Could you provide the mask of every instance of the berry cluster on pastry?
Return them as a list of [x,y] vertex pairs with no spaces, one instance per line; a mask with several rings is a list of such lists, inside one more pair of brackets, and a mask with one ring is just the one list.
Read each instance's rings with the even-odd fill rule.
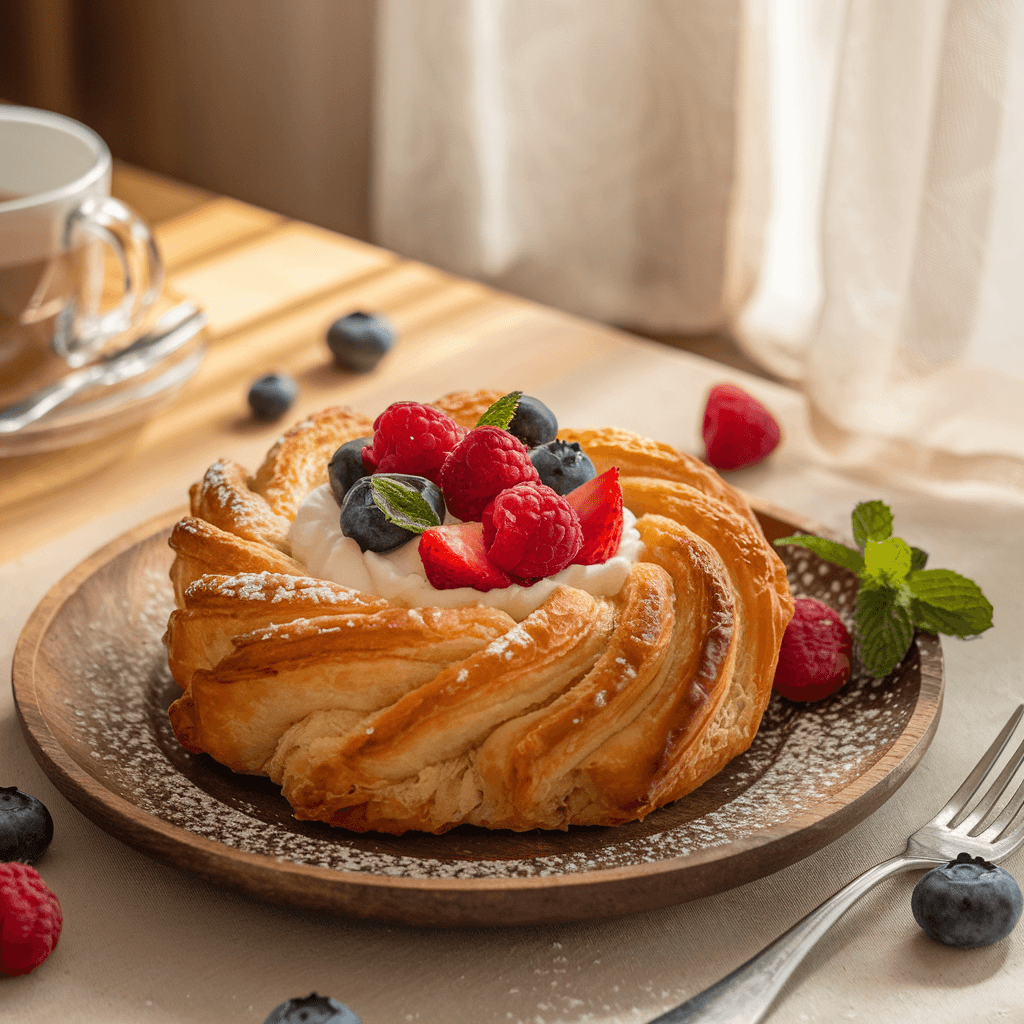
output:
[[794,609],[784,566],[765,538],[744,497],[703,463],[662,443],[619,429],[561,430],[549,408],[526,396],[489,391],[451,394],[431,404],[396,402],[372,421],[343,407],[325,410],[292,428],[274,445],[255,475],[233,462],[218,461],[191,490],[191,512],[171,533],[176,604],[165,635],[171,670],[183,691],[169,713],[181,744],[239,772],[268,775],[299,817],[360,831],[441,833],[462,823],[517,830],[628,823],[694,790],[750,745],[769,698],[782,636]]

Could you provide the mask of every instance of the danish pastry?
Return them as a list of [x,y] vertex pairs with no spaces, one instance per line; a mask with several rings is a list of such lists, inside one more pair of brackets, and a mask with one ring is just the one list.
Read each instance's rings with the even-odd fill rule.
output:
[[[694,790],[750,745],[768,701],[781,639],[793,608],[784,567],[762,532],[744,497],[699,461],[658,442],[616,428],[559,431],[566,448],[586,454],[600,478],[618,479],[633,555],[615,557],[617,582],[589,587],[576,583],[597,566],[572,564],[570,573],[507,588],[529,598],[527,605],[501,604],[501,589],[429,589],[437,601],[367,590],[325,578],[305,558],[297,527],[316,495],[331,503],[328,463],[340,445],[376,434],[369,418],[335,407],[301,422],[278,441],[254,476],[232,462],[217,462],[191,490],[191,512],[171,532],[176,603],[165,636],[171,670],[183,693],[169,708],[174,731],[187,750],[206,753],[236,772],[266,775],[280,785],[296,816],[358,831],[442,833],[461,823],[516,830],[618,824],[636,820]],[[449,394],[432,405],[466,433],[501,396],[497,391]],[[488,543],[488,511],[459,536],[477,545]],[[362,457],[372,465],[375,441]]]

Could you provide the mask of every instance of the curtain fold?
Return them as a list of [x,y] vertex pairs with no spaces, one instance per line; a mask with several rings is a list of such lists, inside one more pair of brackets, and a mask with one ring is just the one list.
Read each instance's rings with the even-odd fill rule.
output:
[[[944,5],[924,0],[893,5],[877,0],[849,0],[844,24],[821,215],[823,298],[820,315],[807,341],[802,377],[817,436],[832,456],[847,465],[875,464],[902,475],[951,480],[979,479],[1024,488],[1024,405],[1021,401],[1024,310],[1020,287],[1005,271],[1015,263],[1017,283],[1024,272],[1019,242],[998,237],[997,216],[1008,216],[1020,223],[1024,162],[1012,155],[1012,133],[1024,113],[1020,84],[1011,79],[1024,60],[1024,42],[1017,3],[952,0]],[[998,344],[985,322],[994,299],[1018,326]]]
[[382,0],[379,40],[375,222],[378,240],[402,252],[584,315],[649,331],[682,333],[727,327],[761,366],[805,390],[823,457],[840,464],[938,481],[983,480],[1024,490],[1024,246],[1024,33],[1018,0],[694,0],[685,4],[648,0]]
[[757,47],[755,16],[738,0],[693,0],[683,6],[670,0],[587,0],[387,0],[380,6],[374,223],[377,240],[404,253],[590,317],[655,330],[705,330],[721,327],[752,288],[759,264],[767,204],[767,131],[764,118],[748,116],[765,95],[763,60],[740,67],[747,49]]

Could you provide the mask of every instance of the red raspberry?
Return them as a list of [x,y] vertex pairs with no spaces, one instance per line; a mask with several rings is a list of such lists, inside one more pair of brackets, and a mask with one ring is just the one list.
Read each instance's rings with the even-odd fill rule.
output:
[[702,431],[709,463],[718,470],[732,470],[751,466],[768,456],[779,444],[781,433],[779,425],[770,412],[757,400],[735,385],[724,383],[713,386],[710,391],[704,415]]
[[41,964],[56,947],[63,923],[62,912],[57,898],[42,880],[35,869],[21,862],[0,863],[0,973],[12,976],[27,974]]
[[852,638],[838,614],[830,607],[815,599],[801,598],[795,601],[794,615],[787,627],[783,637],[773,685],[775,690],[790,700],[804,702],[820,700],[838,691],[849,679],[852,661]]
[[363,449],[362,454],[365,465],[380,473],[401,473],[422,476],[438,484],[441,467],[448,455],[465,434],[465,429],[457,425],[450,417],[431,407],[412,402],[398,402],[389,406],[375,420],[372,444]]
[[473,428],[454,449],[442,468],[440,482],[449,511],[462,521],[480,521],[485,506],[502,491],[522,482],[533,481],[539,482],[539,474],[530,460],[528,450],[523,443],[509,432],[493,426]]
[[583,544],[583,533],[577,513],[566,499],[544,484],[522,483],[502,491],[487,505],[482,515],[484,544],[490,560],[511,575],[523,580],[550,576],[560,571],[572,562]]

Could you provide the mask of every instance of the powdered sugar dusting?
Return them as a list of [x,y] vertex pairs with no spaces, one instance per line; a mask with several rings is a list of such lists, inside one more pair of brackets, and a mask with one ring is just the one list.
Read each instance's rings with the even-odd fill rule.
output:
[[[675,859],[724,845],[766,829],[790,825],[803,814],[813,814],[871,767],[901,734],[914,702],[890,681],[874,681],[858,670],[848,687],[829,700],[805,708],[774,698],[752,747],[701,790],[640,822],[616,828],[543,833],[533,846],[521,836],[461,828],[456,838],[363,836],[325,826],[293,821],[286,803],[266,780],[233,775],[206,757],[188,754],[178,745],[165,710],[178,691],[168,672],[161,637],[174,601],[164,568],[147,568],[129,595],[114,594],[97,578],[93,597],[115,604],[124,629],[109,633],[95,627],[85,594],[74,627],[81,638],[81,658],[67,666],[69,692],[80,694],[66,727],[90,753],[86,769],[106,787],[158,819],[203,838],[283,864],[309,865],[334,871],[419,879],[511,879],[566,875]],[[849,621],[853,607],[852,580],[821,572],[816,555],[788,550],[794,593],[826,599]],[[517,625],[494,647],[496,656],[529,642],[529,634]],[[450,838],[452,855],[435,853]],[[418,852],[429,839],[433,855]]]

